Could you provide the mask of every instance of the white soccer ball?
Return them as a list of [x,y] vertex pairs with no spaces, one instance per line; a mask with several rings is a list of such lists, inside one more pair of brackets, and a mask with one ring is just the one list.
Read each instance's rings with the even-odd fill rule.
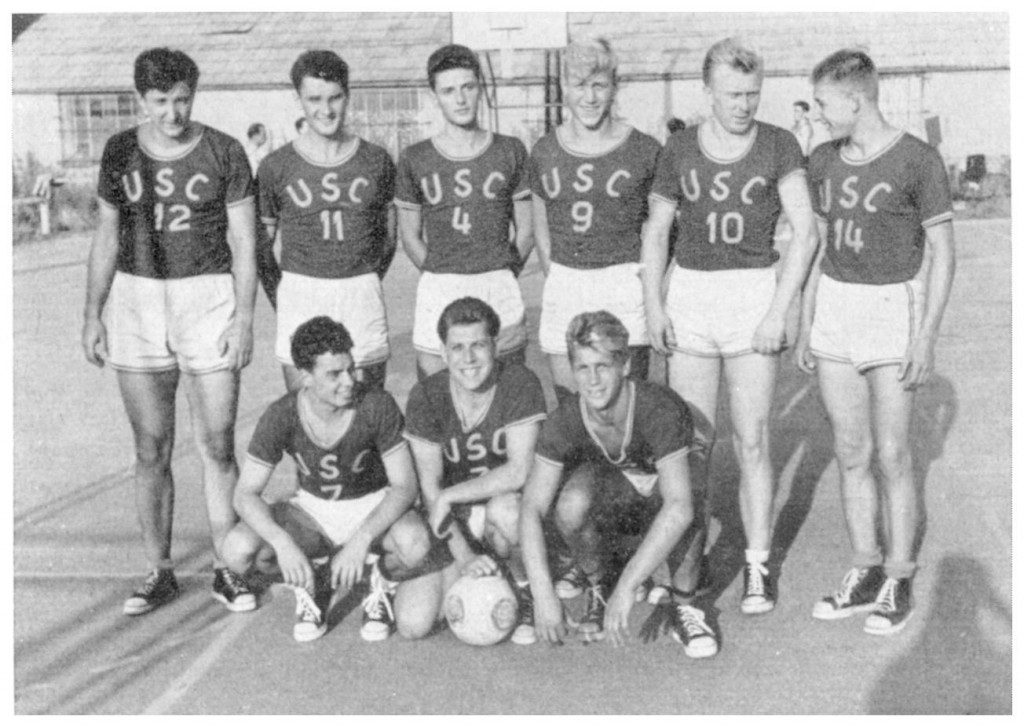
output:
[[454,583],[445,596],[444,605],[445,616],[452,631],[464,643],[483,646],[495,644],[505,638],[516,625],[518,616],[518,603],[510,584],[503,576],[495,575],[476,577],[465,575]]

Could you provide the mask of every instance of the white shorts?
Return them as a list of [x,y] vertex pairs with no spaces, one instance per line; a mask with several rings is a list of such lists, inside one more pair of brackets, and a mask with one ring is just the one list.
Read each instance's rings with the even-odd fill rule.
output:
[[629,333],[629,346],[648,345],[640,263],[626,263],[593,269],[578,269],[552,263],[543,288],[539,336],[540,347],[546,354],[567,355],[566,333],[572,319],[579,313],[604,310],[616,316],[624,325]]
[[328,500],[317,497],[300,488],[288,503],[313,519],[321,533],[337,548],[346,544],[369,515],[386,496],[391,488],[387,487],[355,499],[337,500]]
[[860,372],[877,366],[901,363],[904,359],[911,337],[916,333],[923,315],[924,300],[921,281],[914,279],[900,283],[884,285],[872,285],[840,282],[822,274],[818,283],[810,342],[811,352],[818,357],[852,364]]
[[234,324],[235,300],[232,274],[227,273],[202,275],[173,279],[156,279],[132,275],[118,271],[114,277],[104,312],[110,365],[117,370],[132,371],[162,371],[178,369],[186,373],[199,374],[228,369],[231,362],[220,353],[219,339]]
[[709,357],[732,357],[751,353],[754,333],[770,307],[776,288],[776,274],[773,267],[762,268],[703,271],[683,268],[673,263],[670,269],[665,307],[675,335],[676,343],[672,350],[691,355]]
[[425,272],[421,274],[417,289],[414,318],[413,345],[420,352],[441,356],[442,344],[437,332],[437,323],[444,309],[452,302],[463,297],[476,297],[492,307],[502,323],[496,347],[500,356],[520,349],[526,345],[525,310],[519,285],[512,272],[505,269],[476,274],[448,274]]
[[292,335],[301,324],[314,317],[324,315],[342,323],[348,331],[353,341],[352,357],[357,367],[365,367],[385,361],[389,358],[388,324],[380,278],[373,272],[349,278],[325,279],[283,272],[277,294],[277,330],[275,353],[280,363],[293,365],[290,352]]

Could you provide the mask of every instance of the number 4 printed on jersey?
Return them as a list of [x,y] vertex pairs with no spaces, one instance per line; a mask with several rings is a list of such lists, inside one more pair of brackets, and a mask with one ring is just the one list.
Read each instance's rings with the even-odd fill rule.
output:
[[862,229],[859,227],[855,227],[853,220],[845,220],[841,218],[836,218],[834,225],[834,242],[836,250],[840,250],[844,245],[853,249],[856,253],[860,253],[864,245],[862,237]]
[[456,230],[467,236],[470,234],[471,227],[468,212],[464,212],[460,206],[456,206],[453,210],[452,227]]

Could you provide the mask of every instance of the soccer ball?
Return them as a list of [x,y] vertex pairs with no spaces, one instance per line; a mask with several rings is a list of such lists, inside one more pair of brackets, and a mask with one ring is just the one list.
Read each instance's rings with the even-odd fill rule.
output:
[[501,575],[474,577],[466,574],[454,583],[445,596],[444,607],[445,616],[452,631],[464,643],[483,646],[495,644],[507,636],[517,623],[518,613],[517,601],[509,582]]

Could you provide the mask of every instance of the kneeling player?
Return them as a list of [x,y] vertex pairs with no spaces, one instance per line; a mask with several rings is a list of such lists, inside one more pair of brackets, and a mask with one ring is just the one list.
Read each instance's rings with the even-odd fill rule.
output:
[[[406,438],[410,441],[432,530],[438,535],[451,532],[450,548],[456,561],[444,571],[409,583],[409,600],[417,600],[420,630],[420,636],[431,629],[439,613],[443,594],[462,571],[481,575],[498,570],[494,558],[505,560],[518,586],[521,620],[511,639],[516,643],[529,644],[535,640],[527,580],[518,552],[518,515],[522,488],[532,463],[535,444],[546,409],[541,383],[535,374],[519,363],[496,361],[500,324],[498,314],[480,299],[468,297],[451,302],[442,312],[437,327],[446,368],[415,385],[410,395],[407,408]],[[446,529],[450,513],[459,524]],[[490,555],[473,557],[486,549]]]
[[[545,520],[550,517],[587,577],[587,606],[579,631],[586,641],[602,639],[608,632],[614,644],[622,644],[628,635],[628,619],[637,589],[666,558],[675,566],[670,629],[689,657],[709,657],[718,652],[717,638],[699,609],[689,604],[698,586],[700,559],[684,557],[696,523],[687,458],[693,442],[693,426],[687,405],[670,389],[653,383],[627,380],[630,364],[627,329],[607,311],[581,313],[571,321],[566,338],[570,361],[579,393],[566,398],[542,427],[533,468],[525,486],[520,521],[522,550],[534,599],[536,632],[547,642],[560,643],[566,632],[562,609],[552,582],[543,529]],[[620,574],[612,573],[611,563],[626,560]]]
[[[425,562],[431,543],[423,520],[411,508],[418,490],[409,448],[402,437],[403,417],[391,395],[374,387],[361,392],[355,380],[351,338],[343,325],[323,315],[301,324],[292,337],[291,354],[300,375],[300,388],[283,396],[269,407],[256,425],[233,502],[242,519],[225,541],[225,556],[231,567],[246,573],[266,543],[273,549],[285,583],[295,588],[297,603],[294,637],[301,642],[316,639],[326,632],[326,605],[334,588],[350,588],[363,578],[364,563],[371,560],[370,591],[364,603],[362,638],[373,641],[387,638],[397,615],[391,603],[397,580],[414,575],[414,570]],[[297,462],[299,489],[290,501],[272,507],[261,497],[285,451]],[[330,556],[329,573],[315,573],[310,558]]]

